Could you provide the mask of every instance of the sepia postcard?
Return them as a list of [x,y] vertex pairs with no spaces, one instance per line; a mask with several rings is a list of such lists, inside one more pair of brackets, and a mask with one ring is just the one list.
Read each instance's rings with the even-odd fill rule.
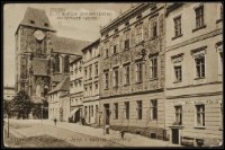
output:
[[72,3],[3,3],[3,62],[4,82],[2,102],[3,106],[2,127],[2,148],[46,148],[121,147],[142,147],[153,148],[157,147],[170,148],[223,148],[223,33],[223,2],[142,2]]

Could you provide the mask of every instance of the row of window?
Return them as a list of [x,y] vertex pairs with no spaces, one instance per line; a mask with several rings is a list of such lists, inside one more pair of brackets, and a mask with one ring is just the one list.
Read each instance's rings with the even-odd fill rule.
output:
[[[195,64],[196,79],[198,79],[205,78],[206,74],[205,67],[206,64],[205,59],[205,53],[199,53],[201,54],[197,54],[194,56]],[[179,61],[175,61],[174,64],[174,76],[175,82],[181,82],[183,77],[182,71],[182,67],[181,60]],[[223,61],[223,53],[221,52],[219,52],[219,69],[217,70],[220,70],[220,66],[222,69]]]
[[[155,2],[151,2],[149,3],[150,7],[151,10],[156,9],[156,3]],[[140,18],[141,19],[143,17],[142,14],[138,14],[136,17],[136,18],[138,22]],[[125,22],[125,26],[131,25],[130,24],[129,20]],[[117,28],[114,30],[116,34],[118,32],[118,28]],[[108,34],[106,34],[105,36],[107,39],[108,35]]]
[[[121,49],[128,50],[130,47],[132,43],[134,43],[138,44],[144,40],[144,35],[147,33],[144,33],[144,28],[143,24],[140,24],[135,27],[135,31],[134,35],[131,35],[131,31],[129,30],[128,30],[124,33],[124,37],[120,44],[119,43],[119,36],[114,37],[113,39],[113,43],[109,45],[109,43],[105,43],[105,44],[107,48],[105,50],[105,58],[108,58],[110,51],[113,54],[117,54],[119,51],[119,46],[121,46]],[[147,31],[147,28],[145,32],[149,32],[150,30],[150,37],[153,38],[157,37],[159,35],[158,31],[159,33],[158,29],[159,27],[158,22],[158,18],[157,16],[150,19],[149,31]],[[160,28],[162,28],[161,25]],[[134,40],[131,39],[135,38],[134,39]]]
[[82,100],[82,98],[71,98],[70,101],[71,104],[77,104],[81,102]]
[[[146,109],[148,109],[147,113],[149,113],[150,117],[149,119],[152,120],[157,120],[158,118],[158,103],[157,99],[153,99],[155,100],[150,100],[150,106]],[[136,105],[137,119],[141,120],[143,115],[143,108],[144,108],[141,100],[137,100],[139,101],[136,101]],[[130,102],[125,102],[124,104],[125,108],[120,112],[122,112],[121,115],[126,117],[124,118],[128,120],[130,119]],[[115,103],[113,104],[114,108],[114,117],[115,119],[119,119],[119,108],[120,110],[118,103]]]
[[92,88],[92,85],[88,86],[85,86],[84,89],[85,89],[84,93],[84,97],[94,96],[92,95],[97,94],[98,94],[99,87],[98,82],[95,82],[94,84],[94,88]]
[[[82,67],[78,68],[80,69],[74,69],[74,72],[73,70],[69,72],[72,74],[70,75],[77,75],[75,74],[83,72],[82,71]],[[78,72],[78,71],[79,71],[80,72]]]
[[70,85],[72,89],[74,87],[75,88],[83,86],[82,85],[82,80],[76,80],[72,81]]
[[[197,105],[195,106],[196,112],[196,116],[195,114],[196,120],[196,126],[200,126],[204,127],[205,125],[205,105],[201,104],[202,105]],[[146,112],[148,117],[149,116],[150,116],[149,120],[157,120],[158,116],[158,101],[156,100],[150,100],[150,107],[146,108],[146,107],[144,108],[149,109]],[[176,106],[174,107],[175,113],[175,120],[174,125],[182,125],[183,121],[182,106]],[[136,105],[137,119],[141,120],[143,117],[143,105],[141,100],[137,101],[136,100]],[[122,111],[122,116],[123,116],[125,112],[125,117],[127,120],[131,117],[129,117],[130,113],[130,103],[128,102],[126,102],[124,103],[125,109],[126,110]],[[119,108],[118,103],[114,103],[114,118],[117,119],[119,118]]]
[[57,101],[58,93],[57,93],[50,95],[50,102],[52,103]]
[[97,47],[92,49],[91,49],[87,51],[84,55],[84,60],[87,61],[99,55],[99,48]]
[[[84,71],[85,75],[85,79],[92,79],[92,64],[89,65],[91,66],[85,67]],[[94,65],[94,70],[95,68],[94,72],[94,76],[97,77],[98,77],[99,68],[98,63],[97,61]],[[89,77],[88,75],[89,72]]]
[[[196,122],[196,126],[200,126],[204,127],[205,125],[205,105],[201,104],[203,105],[197,105],[195,106],[196,112],[196,120],[195,118]],[[177,125],[182,125],[183,123],[183,119],[182,106],[176,106],[174,107],[175,111],[175,120],[174,124]]]
[[[195,18],[196,24],[196,29],[192,30],[195,31],[197,29],[199,29],[205,27],[205,20],[204,20],[205,18],[204,5],[200,5],[202,6],[196,8],[195,11],[195,16],[196,14]],[[177,37],[181,36],[182,35],[182,31],[181,16],[177,16],[179,17],[175,17],[174,20],[174,38]],[[223,17],[223,7],[224,6],[220,5],[220,14],[219,18],[222,19]]]
[[[91,106],[85,106],[84,109],[84,116],[86,117],[90,116],[88,117],[93,117],[94,115],[94,105],[89,105]],[[98,105],[95,105],[95,114],[97,117],[98,109],[99,109]],[[88,113],[89,111],[89,115]],[[89,121],[90,123],[90,120]]]
[[[155,79],[158,78],[158,57],[156,56],[150,58],[150,77],[151,79]],[[136,62],[135,67],[136,74],[135,72],[136,79],[136,82],[139,83],[139,82],[143,82],[143,63],[141,60],[140,62]],[[130,65],[128,64],[129,65],[124,65],[123,69],[124,79],[124,85],[129,85],[130,83]],[[114,68],[113,71],[113,87],[118,87],[119,83],[119,72],[118,68]],[[104,72],[105,76],[105,89],[108,89],[109,87],[109,72],[107,71]]]

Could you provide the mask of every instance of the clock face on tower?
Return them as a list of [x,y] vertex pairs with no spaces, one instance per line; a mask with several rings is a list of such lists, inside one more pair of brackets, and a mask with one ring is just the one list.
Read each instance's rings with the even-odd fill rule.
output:
[[36,30],[34,33],[34,37],[38,40],[40,41],[44,39],[45,35],[45,33],[44,32],[40,30]]

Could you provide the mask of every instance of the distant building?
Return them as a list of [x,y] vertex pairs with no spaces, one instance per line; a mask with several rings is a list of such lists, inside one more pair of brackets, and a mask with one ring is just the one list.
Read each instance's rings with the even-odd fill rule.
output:
[[68,110],[63,110],[64,106],[63,102],[62,97],[65,97],[66,93],[67,95],[69,91],[70,80],[69,76],[64,76],[63,80],[61,80],[59,84],[48,93],[49,112],[49,119],[52,120],[55,118],[59,121],[63,121],[63,112]]
[[99,90],[99,83],[100,77],[99,79],[100,72],[99,74],[100,66],[99,60],[100,56],[99,47],[100,39],[97,39],[97,40],[93,42],[89,45],[82,49],[83,55],[83,70],[84,68],[83,75],[83,109],[83,115],[86,123],[89,124],[99,124],[99,97],[100,99]]
[[83,98],[83,71],[82,60],[82,56],[76,56],[78,57],[71,62],[70,63],[70,89],[69,93],[70,99],[70,114],[69,118],[71,122],[79,123],[81,122],[82,112],[83,102],[82,104]]
[[11,87],[8,86],[4,87],[4,100],[10,101],[16,96],[16,92],[15,87]]
[[100,93],[101,97],[100,104],[102,109],[103,115],[102,121],[103,125],[110,125],[110,127],[114,129],[125,130],[135,133],[141,133],[149,137],[162,139],[167,136],[164,131],[165,125],[165,112],[164,77],[165,61],[164,50],[165,24],[164,15],[164,3],[141,3],[134,7],[133,7],[122,14],[108,25],[101,28],[100,53]]
[[15,33],[16,41],[16,91],[25,90],[35,103],[40,103],[51,89],[52,89],[63,79],[64,75],[69,75],[69,64],[70,60],[73,60],[73,57],[80,53],[76,50],[82,48],[88,44],[88,42],[61,37],[56,36],[56,32],[53,28],[44,10],[28,7],[23,19],[20,23]]
[[70,114],[71,114],[70,109],[70,98],[69,91],[66,92],[60,96],[60,100],[61,102],[60,104],[62,108],[62,121],[65,122],[69,122]]
[[165,116],[166,120],[166,127],[170,136],[170,141],[175,144],[192,145],[197,146],[198,140],[204,140],[204,146],[209,146],[211,145],[218,146],[219,142],[223,140],[223,93],[223,89],[222,85],[223,81],[223,43],[223,8],[222,3],[209,3],[173,3],[167,6],[166,15],[166,71],[165,75],[166,79],[165,86],[166,103],[165,104],[166,112]]

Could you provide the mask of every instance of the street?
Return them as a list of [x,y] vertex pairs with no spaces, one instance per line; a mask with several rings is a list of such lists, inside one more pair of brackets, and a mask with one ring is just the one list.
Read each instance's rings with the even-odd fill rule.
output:
[[[42,144],[38,146],[51,147],[57,146],[57,140],[61,148],[62,147],[140,147],[176,147],[180,145],[173,145],[168,142],[170,141],[164,141],[160,140],[152,139],[138,135],[126,133],[124,139],[122,139],[119,132],[117,131],[110,130],[110,134],[105,134],[102,128],[95,128],[87,126],[83,126],[78,124],[63,122],[58,122],[55,126],[53,121],[45,120],[23,120],[9,119],[10,124],[9,128],[10,136],[13,136],[18,139],[34,138],[26,141],[32,142],[33,139],[37,143]],[[7,121],[6,120],[4,128],[5,130],[4,134],[7,134]],[[42,140],[37,142],[37,139],[41,139],[43,138],[47,140]],[[25,147],[29,147],[29,144],[24,143]],[[7,135],[4,135],[5,141],[7,141]],[[9,143],[4,143],[10,147],[10,142],[8,139]],[[24,145],[19,145],[22,147]]]
[[[106,141],[103,139],[99,139],[91,136],[78,133],[63,129],[56,126],[49,126],[51,125],[41,123],[41,121],[17,120],[10,120],[10,133],[18,138],[31,137],[36,137],[48,135],[49,136],[54,137],[62,141],[64,141],[74,146],[75,147],[112,147],[114,146],[121,147],[122,145],[111,142]],[[48,141],[45,141],[50,143],[45,143],[45,145],[49,144],[49,148],[53,144]],[[6,145],[10,145],[10,143],[8,144]],[[7,136],[4,137],[7,138]]]

